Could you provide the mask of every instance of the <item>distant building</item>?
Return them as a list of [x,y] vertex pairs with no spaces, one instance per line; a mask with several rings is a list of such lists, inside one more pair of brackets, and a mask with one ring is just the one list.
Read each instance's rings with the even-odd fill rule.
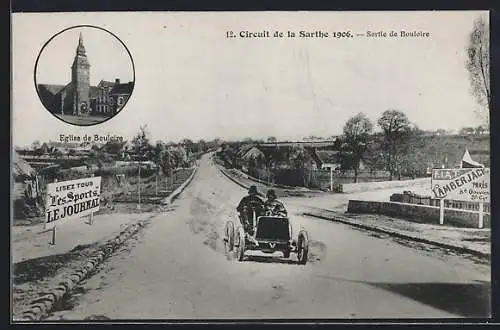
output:
[[105,116],[112,116],[119,112],[130,96],[134,86],[134,82],[121,83],[117,77],[114,82],[102,80],[97,86],[90,86],[90,64],[87,57],[81,33],[80,35],[75,57],[71,69],[71,82],[65,85],[39,84],[37,86],[40,97],[45,106],[54,114],[81,116],[94,115]]

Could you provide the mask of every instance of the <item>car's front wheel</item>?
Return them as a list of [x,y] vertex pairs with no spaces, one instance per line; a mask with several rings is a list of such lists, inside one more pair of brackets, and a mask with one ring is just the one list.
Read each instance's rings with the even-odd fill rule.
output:
[[298,263],[303,265],[307,263],[308,257],[308,247],[309,249],[308,242],[308,237],[307,232],[303,231],[300,231],[298,236],[297,245],[297,255]]

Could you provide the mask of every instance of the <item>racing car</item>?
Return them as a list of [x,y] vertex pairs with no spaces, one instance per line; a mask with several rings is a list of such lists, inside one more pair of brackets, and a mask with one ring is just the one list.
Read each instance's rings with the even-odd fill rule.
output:
[[297,254],[297,260],[299,264],[306,264],[308,259],[309,244],[307,232],[303,229],[299,231],[296,239],[293,238],[293,233],[292,226],[288,217],[268,215],[256,216],[255,210],[253,210],[252,224],[253,228],[253,233],[252,238],[247,237],[249,234],[245,232],[239,219],[236,221],[228,220],[225,225],[223,237],[226,255],[239,261],[245,260],[245,252],[249,250],[256,250],[270,254],[278,251],[282,252],[284,258],[289,258],[292,252]]

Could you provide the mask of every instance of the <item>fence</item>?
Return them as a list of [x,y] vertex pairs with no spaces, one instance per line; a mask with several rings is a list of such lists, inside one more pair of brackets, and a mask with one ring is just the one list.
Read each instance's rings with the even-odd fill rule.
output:
[[[276,169],[270,176],[269,182],[290,186],[301,186],[309,188],[317,188],[325,190],[330,189],[331,179],[331,174],[333,174],[333,185],[337,186],[348,183],[353,183],[355,180],[355,176],[353,172],[342,172],[344,173],[335,172],[331,173],[330,170],[298,169]],[[387,172],[383,171],[370,172],[366,171],[358,172],[357,182],[373,182],[388,181],[390,177]],[[269,175],[267,171],[258,169],[249,169],[248,174],[255,177],[259,177],[264,180],[268,180]]]
[[14,187],[16,193],[13,199],[13,218],[16,220],[26,220],[43,216],[45,207],[45,195],[47,184],[53,182],[55,178],[59,181],[65,181],[89,177],[93,175],[102,177],[101,184],[101,200],[110,202],[118,201],[129,192],[136,195],[140,185],[142,194],[147,195],[165,197],[186,179],[192,172],[192,168],[179,168],[172,171],[171,176],[166,176],[161,173],[157,178],[156,171],[151,169],[141,168],[141,178],[138,177],[138,167],[111,167],[94,170],[88,169],[56,169],[52,172],[39,176],[38,186],[39,190],[39,195],[35,198],[27,198],[24,193],[26,183],[22,182],[17,183]]
[[[251,167],[245,172],[250,176],[270,183],[289,186],[294,186],[320,189],[329,191],[331,182],[331,174],[330,170],[320,170],[302,169],[284,168],[276,169],[271,172],[262,168]],[[373,172],[365,171],[358,172],[357,183],[390,181],[390,177],[387,171],[377,171]],[[333,186],[338,187],[344,184],[354,183],[355,177],[353,170],[346,172],[333,172]]]
[[[400,217],[412,221],[421,223],[440,224],[440,207],[396,202],[363,201],[359,200],[349,200],[347,212],[351,213],[370,214],[379,214],[396,217]],[[479,212],[468,210],[463,210],[444,207],[444,224],[460,227],[477,228],[481,222],[479,219]],[[485,227],[489,227],[491,222],[491,214],[485,214],[483,219]]]
[[[408,192],[401,193],[397,193],[390,196],[390,202],[397,202],[413,204],[433,206],[440,207],[440,199],[435,199],[428,196],[424,196],[415,194]],[[479,211],[479,202],[474,202],[451,200],[444,200],[444,207],[447,208],[461,209],[466,210]],[[484,212],[491,213],[491,207],[490,203],[484,203],[483,208]]]

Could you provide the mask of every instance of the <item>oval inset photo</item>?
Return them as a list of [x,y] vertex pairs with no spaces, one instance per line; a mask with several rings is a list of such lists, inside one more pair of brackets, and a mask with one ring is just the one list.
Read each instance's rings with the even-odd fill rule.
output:
[[34,75],[36,89],[41,102],[48,111],[61,120],[72,125],[85,126],[95,125],[106,121],[118,114],[125,106],[132,94],[135,82],[135,72],[133,60],[128,49],[118,37],[103,28],[93,26],[81,25],[68,28],[56,34],[45,43],[41,50],[36,62]]

